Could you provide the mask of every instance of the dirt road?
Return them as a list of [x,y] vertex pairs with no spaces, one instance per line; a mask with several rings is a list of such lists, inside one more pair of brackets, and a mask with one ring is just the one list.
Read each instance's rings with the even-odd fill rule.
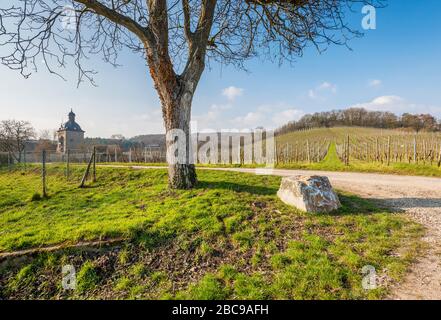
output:
[[[391,289],[390,299],[441,299],[441,179],[437,178],[360,173],[290,170],[274,169],[265,173],[281,176],[308,174],[327,175],[335,188],[347,191],[365,197],[377,200],[392,209],[406,212],[409,216],[426,227],[427,231],[424,240],[430,245],[426,255],[420,258],[412,267],[410,272],[401,284]],[[256,173],[256,169],[232,168],[198,168],[204,170],[217,170]],[[133,167],[137,169],[146,167]]]

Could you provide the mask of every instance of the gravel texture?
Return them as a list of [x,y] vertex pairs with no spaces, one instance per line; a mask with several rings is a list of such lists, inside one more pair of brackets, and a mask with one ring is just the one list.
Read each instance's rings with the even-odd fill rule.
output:
[[[416,299],[441,299],[441,179],[437,178],[360,173],[287,170],[274,169],[271,174],[283,176],[305,174],[324,175],[328,177],[335,188],[354,193],[364,197],[373,199],[392,209],[406,213],[413,219],[426,227],[427,231],[423,240],[428,244],[426,253],[416,261],[408,274],[401,283],[391,288],[389,299],[403,300]],[[237,171],[248,172],[255,170],[243,169],[233,169]]]

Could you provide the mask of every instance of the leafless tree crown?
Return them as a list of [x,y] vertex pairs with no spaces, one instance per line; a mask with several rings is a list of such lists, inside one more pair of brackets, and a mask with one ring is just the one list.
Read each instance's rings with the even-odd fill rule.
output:
[[[358,31],[353,30],[346,21],[345,16],[355,6],[362,4],[383,5],[380,0],[171,0],[2,0],[0,6],[0,62],[12,69],[18,70],[26,77],[43,65],[51,72],[60,75],[60,67],[65,67],[71,58],[77,67],[79,82],[86,80],[93,81],[94,72],[87,65],[87,58],[100,53],[105,61],[116,65],[118,54],[122,48],[128,48],[146,57],[151,71],[155,64],[165,66],[164,61],[169,62],[174,74],[184,77],[191,64],[206,57],[210,60],[242,67],[245,60],[258,55],[264,55],[272,60],[285,61],[300,56],[309,43],[323,51],[329,44],[344,44],[352,37],[361,35]],[[187,75],[195,77],[196,83],[200,74]]]
[[29,139],[35,138],[36,134],[34,129],[29,122],[25,121],[9,120],[2,120],[0,123],[0,151],[5,152],[9,152],[19,162],[21,158],[21,152],[24,151],[26,143]]

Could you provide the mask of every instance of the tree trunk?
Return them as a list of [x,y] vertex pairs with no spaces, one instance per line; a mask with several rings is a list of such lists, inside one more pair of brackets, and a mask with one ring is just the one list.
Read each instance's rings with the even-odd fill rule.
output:
[[179,89],[173,94],[175,102],[170,105],[165,106],[164,120],[166,129],[166,139],[169,187],[175,189],[189,189],[194,187],[197,182],[197,177],[192,152],[192,145],[190,128],[191,106],[193,94],[192,90],[185,90]]

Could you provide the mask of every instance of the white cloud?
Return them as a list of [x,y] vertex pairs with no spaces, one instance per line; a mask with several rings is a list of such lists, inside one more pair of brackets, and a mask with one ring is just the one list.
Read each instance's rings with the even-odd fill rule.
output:
[[240,128],[250,128],[252,129],[261,126],[268,129],[273,129],[279,127],[284,124],[290,121],[300,119],[305,113],[301,110],[290,107],[281,110],[281,106],[286,108],[286,104],[273,105],[275,106],[264,105],[260,106],[256,111],[250,112],[245,115],[234,118],[231,123]]
[[127,137],[131,137],[137,135],[151,133],[164,133],[165,129],[163,123],[162,112],[160,107],[154,108],[149,107],[145,113],[139,114],[128,114],[113,122],[109,131],[106,136],[110,136],[111,134],[115,134],[120,133]]
[[382,81],[378,79],[372,79],[374,80],[370,80],[368,83],[368,86],[371,87],[378,87],[382,85]]
[[364,108],[368,110],[377,111],[382,111],[401,112],[404,110],[409,109],[409,104],[402,98],[398,96],[391,95],[389,96],[381,96],[376,98],[369,102],[361,103],[351,106],[358,108]]
[[328,82],[324,82],[317,88],[320,90],[329,90],[334,93],[336,93],[337,90],[337,86],[334,84]]
[[337,85],[334,84],[326,81],[319,85],[315,88],[308,91],[308,94],[309,98],[314,99],[322,99],[324,98],[320,96],[323,94],[328,93],[336,94],[337,92]]
[[288,109],[281,112],[276,113],[272,118],[273,123],[277,126],[280,126],[285,124],[290,121],[297,120],[298,120],[305,114],[302,110],[294,109]]
[[242,96],[244,89],[233,86],[231,86],[222,90],[222,95],[226,97],[230,101],[234,101],[237,97]]
[[387,96],[381,96],[376,98],[369,102],[361,103],[356,104],[351,106],[357,108],[364,108],[368,110],[377,111],[389,111],[395,113],[399,115],[403,113],[429,113],[437,117],[441,117],[441,107],[430,105],[423,104],[419,103],[412,103],[403,98],[399,96],[393,95]]
[[206,113],[195,115],[192,117],[197,123],[197,127],[198,131],[211,130],[219,131],[223,129],[228,130],[234,128],[238,130],[245,129],[253,129],[261,126],[267,129],[274,129],[292,120],[297,120],[304,115],[303,111],[283,103],[271,105],[261,105],[251,111],[241,114],[234,113],[232,116],[230,109],[233,107],[230,105],[212,105]]
[[259,110],[255,112],[249,112],[245,115],[234,118],[231,122],[237,126],[243,129],[244,128],[253,128],[259,126],[261,126],[265,119],[265,112],[261,110]]
[[222,118],[228,110],[232,108],[232,104],[212,104],[206,113],[201,114],[197,114],[192,116],[192,120],[196,125],[198,131],[205,130],[215,130],[225,125],[225,119]]
[[232,108],[232,105],[230,104],[213,104],[210,108],[210,110],[215,111],[220,111],[227,110]]

